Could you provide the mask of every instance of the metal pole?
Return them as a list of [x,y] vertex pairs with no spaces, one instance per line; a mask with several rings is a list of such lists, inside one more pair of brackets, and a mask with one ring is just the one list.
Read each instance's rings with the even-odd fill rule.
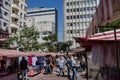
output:
[[86,67],[86,72],[87,80],[89,80],[88,77],[88,65],[87,56],[87,52],[85,50],[85,55]]
[[118,76],[118,80],[120,80],[120,76],[119,69],[119,58],[118,47],[116,34],[116,29],[114,27],[114,32],[115,44],[116,53],[117,59],[117,68]]

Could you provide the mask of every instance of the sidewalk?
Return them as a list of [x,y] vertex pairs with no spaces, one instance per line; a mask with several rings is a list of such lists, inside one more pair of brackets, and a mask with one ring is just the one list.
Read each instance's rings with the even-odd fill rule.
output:
[[[67,77],[61,77],[63,76],[58,77],[56,72],[52,73],[54,74],[45,74],[41,73],[33,77],[29,77],[29,80],[68,80]],[[78,80],[87,80],[86,78],[82,78],[80,75],[80,73],[78,73]],[[94,79],[90,79],[88,80],[93,80]]]

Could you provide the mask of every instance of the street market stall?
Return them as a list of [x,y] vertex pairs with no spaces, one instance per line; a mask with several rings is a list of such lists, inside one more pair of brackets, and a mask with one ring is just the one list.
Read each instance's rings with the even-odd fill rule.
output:
[[28,57],[29,70],[28,75],[29,76],[31,77],[36,75],[40,73],[43,69],[44,67],[44,62],[43,64],[45,56],[50,56],[55,57],[56,55],[56,53],[51,52],[47,53],[34,51],[30,51],[32,52],[27,52],[29,56]]
[[[78,38],[80,39],[76,38],[77,41],[79,41],[83,42],[82,46],[84,46],[87,50],[87,47],[89,47],[91,52],[92,52],[92,60],[95,65],[99,65],[100,69],[100,75],[102,76],[100,80],[119,80],[119,74],[118,76],[119,72],[120,60],[118,59],[120,56],[119,51],[120,53],[120,29],[117,29],[115,34],[113,30],[112,31],[108,31],[100,33],[95,34],[90,37],[91,38],[86,39],[82,37]],[[116,39],[114,38],[116,37]],[[115,35],[116,33],[116,36]]]
[[18,67],[18,62],[16,57],[23,56],[27,56],[27,54],[23,52],[21,52],[17,50],[12,50],[4,49],[0,49],[0,80],[10,80],[8,79],[14,80],[18,80],[18,69],[19,65]]

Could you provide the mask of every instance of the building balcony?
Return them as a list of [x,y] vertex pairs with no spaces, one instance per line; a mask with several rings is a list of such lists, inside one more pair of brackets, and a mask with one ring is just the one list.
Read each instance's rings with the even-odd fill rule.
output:
[[19,6],[17,4],[13,3],[12,5],[11,3],[12,8],[17,9],[15,10],[19,10]]
[[2,6],[3,2],[1,0],[0,2],[0,6]]
[[12,17],[18,19],[19,17],[16,13],[12,13],[11,16]]
[[17,23],[13,22],[14,23],[10,23],[10,27],[12,28],[16,28],[17,29],[19,27]]
[[13,0],[13,3],[16,3],[14,2],[19,3],[19,0]]

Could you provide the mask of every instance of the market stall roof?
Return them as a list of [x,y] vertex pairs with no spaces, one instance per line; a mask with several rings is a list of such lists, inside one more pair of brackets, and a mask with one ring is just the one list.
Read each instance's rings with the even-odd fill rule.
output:
[[46,54],[46,55],[50,55],[54,57],[58,54],[53,52],[49,52],[47,53]]
[[[86,36],[75,37],[75,40],[78,42],[86,43],[87,42],[88,43],[90,41],[114,41],[115,39],[115,35],[114,37],[115,34],[113,30],[104,32],[100,33],[97,33],[93,35],[89,38],[87,40]],[[117,29],[116,31],[116,35],[117,41],[120,41],[120,29]]]
[[26,56],[27,56],[27,54],[23,52],[16,50],[3,49],[0,49],[0,56],[13,57]]
[[28,51],[30,52],[25,52],[30,56],[45,56],[45,53],[42,52],[42,53],[35,51]]
[[3,38],[4,37],[0,37],[0,41],[5,41],[7,39],[5,37]]
[[73,49],[70,50],[71,53],[75,53],[84,51],[85,49],[85,48],[78,46],[80,47],[77,47]]
[[[113,30],[112,31],[108,31],[100,33],[95,34],[90,37],[92,38],[88,38],[88,40],[92,40],[105,41],[114,41],[115,39],[114,33],[115,34]],[[116,32],[116,37],[119,42],[120,40],[120,29],[117,29]]]
[[46,56],[47,55],[56,56],[56,53],[52,52],[47,52],[49,53],[35,51],[31,51],[26,53],[30,56]]
[[8,33],[8,32],[1,29],[0,28],[0,33],[3,34],[9,35],[11,33]]

